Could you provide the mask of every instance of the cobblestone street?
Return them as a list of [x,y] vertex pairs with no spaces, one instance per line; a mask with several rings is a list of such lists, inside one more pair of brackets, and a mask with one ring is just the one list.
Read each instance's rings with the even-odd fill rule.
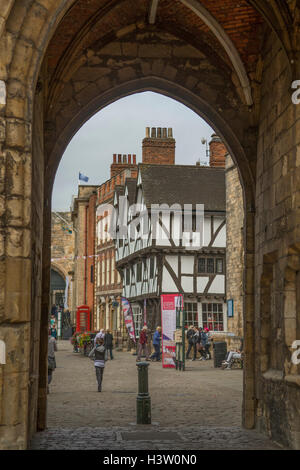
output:
[[[242,383],[242,370],[221,370],[213,368],[213,361],[188,361],[186,372],[162,369],[161,363],[151,363],[149,369],[149,385],[152,407],[152,426],[135,426],[136,412],[137,378],[136,357],[129,353],[114,351],[115,359],[107,362],[104,374],[103,391],[98,394],[93,362],[82,355],[73,353],[71,343],[61,340],[58,344],[59,350],[56,354],[57,365],[48,397],[48,430],[36,435],[32,443],[32,449],[210,449],[271,449],[277,447],[258,433],[241,429]],[[168,439],[166,432],[173,434]]]

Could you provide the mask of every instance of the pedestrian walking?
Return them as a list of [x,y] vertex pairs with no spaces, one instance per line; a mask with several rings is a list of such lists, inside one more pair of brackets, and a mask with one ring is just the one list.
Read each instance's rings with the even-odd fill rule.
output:
[[209,359],[211,359],[210,347],[211,345],[211,337],[210,330],[207,328],[204,329],[207,336],[207,341],[204,347],[205,347],[206,358]]
[[147,326],[144,326],[141,331],[140,334],[138,346],[138,349],[136,362],[140,362],[142,353],[143,351],[146,357],[146,361],[149,361],[148,343],[147,330]]
[[198,349],[200,353],[201,356],[199,360],[206,360],[207,358],[206,350],[206,346],[208,342],[208,337],[205,331],[200,327],[199,330],[199,344]]
[[193,355],[194,359],[196,356],[196,352],[195,333],[195,329],[193,325],[190,325],[188,330],[187,332],[188,348],[186,354],[186,359],[189,359],[189,355],[192,348],[193,348],[194,356]]
[[98,392],[101,392],[102,390],[103,375],[105,366],[105,354],[104,339],[99,337],[96,340],[96,344],[89,354],[89,356],[94,362],[95,369],[98,386]]
[[113,336],[110,331],[111,330],[107,329],[104,338],[104,345],[106,353],[106,359],[108,359],[108,352],[110,352],[110,359],[113,360],[113,356],[112,352],[113,346]]
[[49,335],[48,340],[48,382],[47,393],[49,393],[49,386],[52,380],[53,373],[56,367],[55,352],[57,351],[57,347],[56,340],[53,336]]
[[160,348],[161,332],[161,328],[159,325],[156,329],[156,330],[153,337],[153,346],[155,351],[150,357],[150,359],[154,361],[156,359],[157,362],[161,361],[160,360]]
[[54,323],[50,329],[50,336],[54,337],[55,341],[57,339],[57,335],[56,324]]

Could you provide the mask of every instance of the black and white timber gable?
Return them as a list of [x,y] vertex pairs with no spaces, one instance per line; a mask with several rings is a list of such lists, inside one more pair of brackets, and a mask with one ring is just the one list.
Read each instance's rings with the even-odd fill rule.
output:
[[[226,223],[225,178],[225,169],[195,166],[171,165],[150,165],[140,164],[137,179],[126,181],[124,193],[121,198],[116,192],[114,202],[116,219],[118,220],[115,241],[116,263],[123,280],[123,295],[133,303],[148,299],[158,299],[161,294],[183,292],[185,301],[194,302],[211,302],[224,303],[226,290],[225,279]],[[195,209],[203,205],[203,216],[199,219]],[[161,211],[161,209],[169,206],[170,211]],[[120,217],[122,211],[123,221]]]

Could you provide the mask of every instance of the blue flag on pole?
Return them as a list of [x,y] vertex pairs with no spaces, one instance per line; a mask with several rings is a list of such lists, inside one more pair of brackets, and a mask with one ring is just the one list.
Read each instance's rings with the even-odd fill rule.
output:
[[85,182],[88,182],[89,178],[89,177],[86,176],[79,172],[79,180],[81,180]]

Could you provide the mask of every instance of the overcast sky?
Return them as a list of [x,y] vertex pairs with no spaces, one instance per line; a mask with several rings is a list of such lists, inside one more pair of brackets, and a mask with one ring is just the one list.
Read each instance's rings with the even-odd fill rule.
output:
[[53,192],[52,207],[53,211],[70,211],[72,195],[77,195],[78,189],[78,177],[79,171],[90,178],[88,182],[79,184],[86,184],[99,185],[110,178],[110,165],[113,159],[113,154],[137,154],[137,162],[141,162],[142,156],[142,140],[145,136],[145,127],[173,127],[173,136],[176,140],[176,164],[195,164],[198,159],[206,161],[205,145],[200,144],[203,136],[209,141],[213,131],[205,121],[187,107],[174,100],[153,92],[145,92],[132,95],[122,99],[108,106],[92,117],[78,132],[72,139],[63,156],[56,175]]

